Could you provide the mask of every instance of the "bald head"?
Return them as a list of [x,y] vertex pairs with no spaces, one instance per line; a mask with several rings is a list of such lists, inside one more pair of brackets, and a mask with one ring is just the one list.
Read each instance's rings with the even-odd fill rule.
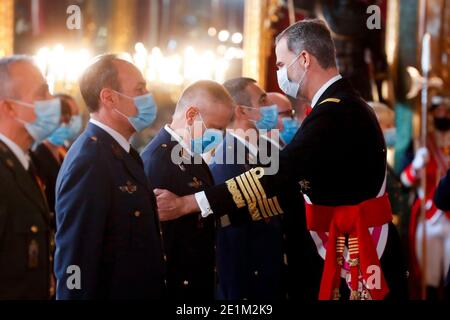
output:
[[284,95],[280,93],[276,92],[269,92],[268,94],[267,92],[268,99],[272,101],[272,103],[276,104],[278,107],[279,114],[283,114],[285,113],[291,115],[293,107],[289,99]]
[[202,80],[194,83],[187,87],[183,92],[177,104],[175,112],[176,114],[185,112],[188,107],[193,106],[197,107],[200,112],[208,113],[211,109],[215,109],[219,105],[225,105],[227,108],[234,104],[233,100],[224,87],[220,84],[216,82],[207,80]]
[[207,80],[202,80],[194,83],[187,87],[183,92],[177,104],[173,118],[172,127],[177,128],[184,128],[186,125],[191,126],[196,121],[204,120],[205,125],[209,128],[213,128],[222,130],[226,128],[232,117],[235,105],[233,99],[222,85],[216,82]]

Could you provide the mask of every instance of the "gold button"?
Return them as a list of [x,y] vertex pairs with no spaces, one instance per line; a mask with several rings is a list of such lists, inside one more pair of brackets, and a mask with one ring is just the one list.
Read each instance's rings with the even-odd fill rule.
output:
[[183,284],[184,286],[188,286],[189,285],[189,281],[185,280],[184,279]]
[[134,213],[135,217],[138,217],[136,218],[140,217],[141,213],[140,211],[135,211]]
[[165,262],[166,260],[167,262],[167,256],[165,255],[163,257]]
[[162,144],[161,147],[166,148],[167,146],[167,144]]
[[36,225],[32,225],[30,229],[32,233],[36,233],[40,230],[39,229]]
[[255,272],[254,270],[254,275],[257,276],[259,275],[257,274],[259,274],[257,270]]

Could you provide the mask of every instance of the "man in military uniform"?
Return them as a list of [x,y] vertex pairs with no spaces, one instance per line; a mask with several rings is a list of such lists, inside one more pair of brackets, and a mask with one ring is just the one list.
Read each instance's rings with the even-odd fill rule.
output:
[[[228,215],[232,224],[247,223],[283,213],[284,209],[280,204],[279,197],[293,183],[298,183],[305,198],[307,226],[317,248],[314,259],[306,262],[308,270],[302,276],[310,281],[310,296],[323,300],[332,299],[399,299],[407,297],[406,280],[407,274],[396,229],[392,223],[392,214],[385,190],[386,162],[386,148],[382,132],[372,110],[339,74],[336,67],[335,50],[329,30],[323,22],[316,20],[304,20],[288,27],[277,38],[276,49],[279,85],[286,94],[295,97],[301,95],[311,101],[312,111],[307,117],[292,141],[280,153],[280,170],[274,175],[265,174],[265,168],[258,167],[196,195],[179,197],[165,190],[155,189],[161,219],[171,219],[200,210],[206,214]],[[252,189],[242,181],[244,177],[252,185]]]
[[[285,291],[283,277],[283,235],[280,217],[274,217],[256,222],[252,224],[237,226],[230,225],[225,215],[217,229],[217,239],[216,248],[217,252],[218,288],[218,298],[228,300],[281,299],[285,297]],[[216,150],[210,165],[211,170],[216,184],[220,184],[253,168],[261,165],[258,152],[259,141],[269,152],[272,145],[262,140],[256,128],[256,122],[267,116],[260,113],[260,109],[272,105],[266,94],[257,84],[255,80],[248,78],[235,78],[225,82],[224,86],[233,98],[236,104],[232,122],[229,124],[227,133],[223,142]],[[278,115],[276,111],[271,120],[266,122],[272,126],[277,125]]]
[[21,55],[0,59],[0,195],[0,299],[48,299],[52,294],[51,280],[52,272],[50,257],[50,215],[44,194],[29,157],[29,150],[33,142],[40,142],[59,126],[60,116],[59,100],[47,100],[51,98],[46,81],[37,67],[27,58]]
[[56,231],[55,208],[55,188],[57,176],[68,149],[68,144],[74,140],[81,130],[82,121],[78,105],[73,97],[63,94],[58,94],[54,97],[61,99],[61,107],[69,112],[63,124],[45,140],[32,149],[31,156],[33,162],[36,168],[37,174],[45,186],[45,193],[51,213],[51,218],[52,228],[54,232]]
[[[212,81],[199,81],[186,88],[182,94],[177,104],[172,123],[165,126],[144,150],[142,156],[146,173],[155,187],[168,189],[177,194],[183,195],[195,193],[213,185],[213,179],[207,165],[202,159],[201,154],[204,150],[197,150],[192,142],[206,137],[208,130],[212,129],[221,131],[225,129],[230,120],[234,105],[233,101],[224,88],[219,84]],[[197,214],[186,216],[170,221],[163,222],[161,226],[163,241],[167,262],[167,274],[168,296],[170,300],[214,300],[215,278],[214,267],[215,263],[214,248],[215,223],[212,215],[204,220],[198,211]],[[211,150],[220,140],[208,146]],[[177,155],[179,162],[172,157]]]
[[80,80],[80,91],[91,114],[90,122],[86,129],[71,147],[61,168],[56,185],[56,214],[57,222],[55,268],[57,280],[57,299],[161,299],[164,293],[163,261],[158,218],[156,212],[156,202],[143,168],[142,162],[136,150],[130,145],[129,140],[132,135],[150,125],[156,117],[156,104],[146,88],[146,83],[138,69],[130,63],[114,55],[104,55],[96,59],[85,71]]

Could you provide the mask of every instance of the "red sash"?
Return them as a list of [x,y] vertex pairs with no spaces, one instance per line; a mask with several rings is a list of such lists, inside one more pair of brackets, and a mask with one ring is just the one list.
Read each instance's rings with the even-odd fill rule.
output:
[[358,278],[360,271],[365,281],[373,274],[369,271],[375,266],[379,268],[381,277],[380,287],[368,288],[371,298],[378,301],[385,297],[389,290],[382,271],[375,247],[368,229],[371,227],[380,226],[393,220],[390,203],[386,193],[381,197],[367,200],[357,205],[347,206],[325,206],[306,203],[306,212],[307,226],[309,230],[319,232],[329,232],[329,238],[320,288],[319,300],[339,299],[340,273],[343,262],[343,253],[347,234],[348,238],[348,244],[350,256],[351,288],[351,299],[359,299],[358,286]]

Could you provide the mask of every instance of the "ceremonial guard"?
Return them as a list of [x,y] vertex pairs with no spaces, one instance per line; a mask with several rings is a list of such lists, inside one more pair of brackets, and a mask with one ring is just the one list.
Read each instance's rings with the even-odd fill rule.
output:
[[[450,98],[445,96],[435,96],[432,100],[431,111],[433,119],[433,125],[434,131],[428,133],[427,145],[418,149],[412,162],[402,173],[401,177],[403,184],[409,187],[416,186],[420,183],[420,170],[426,169],[426,190],[418,189],[418,197],[413,206],[411,213],[409,239],[412,276],[415,284],[420,284],[421,270],[423,262],[422,248],[423,234],[422,221],[420,217],[421,205],[421,200],[425,195],[426,227],[426,283],[428,287],[428,294],[430,298],[437,296],[437,290],[446,277],[450,263],[450,207],[445,207],[445,201],[440,195],[442,189],[437,193],[436,198],[439,202],[443,201],[442,207],[438,207],[433,200],[438,182],[447,172],[450,166]],[[419,288],[412,288],[413,295],[417,294]]]

